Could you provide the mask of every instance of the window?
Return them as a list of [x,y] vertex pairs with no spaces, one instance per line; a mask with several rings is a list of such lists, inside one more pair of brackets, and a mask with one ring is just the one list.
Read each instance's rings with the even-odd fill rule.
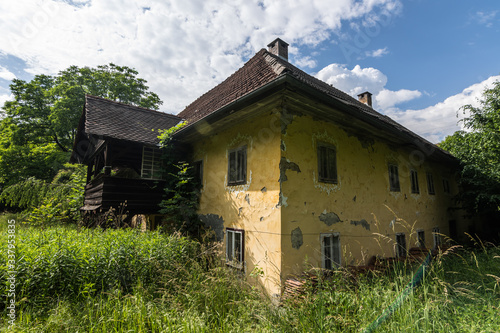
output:
[[419,193],[418,174],[416,170],[411,170],[410,176],[411,180],[411,193],[419,194]]
[[427,178],[427,182],[428,192],[430,195],[434,195],[435,193],[433,177],[434,176],[430,173],[428,173],[426,174]]
[[406,250],[406,241],[405,234],[403,233],[397,233],[396,236],[396,256],[399,257],[405,257],[407,253]]
[[340,237],[339,233],[333,233],[331,234],[321,234],[322,261],[322,268],[331,270],[335,267],[340,266],[341,262],[341,256]]
[[318,176],[320,182],[329,183],[337,183],[337,174],[336,155],[336,151],[334,147],[323,144],[318,144],[318,170],[319,178]]
[[198,160],[200,161],[195,161],[193,164],[193,171],[194,179],[201,187],[203,183],[203,165],[202,160]]
[[227,263],[233,266],[239,268],[243,268],[242,264],[244,260],[243,250],[244,232],[243,230],[234,229],[226,228],[226,259]]
[[444,193],[445,193],[449,194],[450,192],[450,187],[449,180],[447,179],[443,179],[443,189]]
[[162,179],[161,157],[161,153],[160,149],[153,147],[148,147],[144,146],[143,149],[141,171],[141,177],[147,179]]
[[424,230],[418,230],[417,233],[417,246],[421,248],[425,248],[425,234]]
[[390,191],[394,191],[398,192],[400,191],[400,187],[398,171],[398,167],[397,165],[389,164],[388,168],[389,170],[389,177],[390,187]]
[[238,185],[246,183],[246,169],[247,159],[246,146],[244,146],[239,148],[229,151],[228,172],[228,185]]
[[441,240],[440,231],[439,227],[436,227],[432,229],[433,236],[433,240],[434,244],[433,248],[436,249],[441,245]]

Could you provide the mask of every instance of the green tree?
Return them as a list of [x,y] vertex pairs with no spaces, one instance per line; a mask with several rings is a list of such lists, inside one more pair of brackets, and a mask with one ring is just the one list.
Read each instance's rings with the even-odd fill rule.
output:
[[485,90],[479,108],[468,104],[461,109],[467,116],[463,120],[465,127],[468,131],[459,131],[446,138],[439,146],[450,152],[463,163],[461,182],[462,191],[457,198],[466,210],[471,214],[475,214],[500,210],[500,82],[496,81],[492,88]]
[[29,82],[17,79],[13,80],[10,88],[14,98],[4,104],[1,112],[0,133],[0,186],[10,185],[32,177],[43,180],[50,181],[69,158],[86,94],[102,97],[147,108],[158,109],[162,103],[157,94],[150,92],[145,80],[137,77],[138,72],[133,69],[110,64],[93,68],[72,66],[54,76],[37,75]]

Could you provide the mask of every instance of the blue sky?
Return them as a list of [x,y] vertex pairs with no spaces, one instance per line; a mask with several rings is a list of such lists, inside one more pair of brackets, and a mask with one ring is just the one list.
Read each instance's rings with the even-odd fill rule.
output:
[[193,100],[224,79],[275,38],[280,37],[289,43],[290,61],[300,68],[352,95],[368,90],[373,93],[375,108],[433,142],[438,142],[459,128],[457,113],[463,104],[476,104],[484,89],[500,78],[500,3],[496,0],[461,1],[443,0],[272,0],[236,0],[223,2],[219,0],[57,0],[18,0],[0,2],[0,104],[10,98],[9,83],[13,77],[28,80],[38,73],[53,74],[70,66],[95,66],[111,62],[136,68],[149,85],[163,100],[162,111],[178,113]]

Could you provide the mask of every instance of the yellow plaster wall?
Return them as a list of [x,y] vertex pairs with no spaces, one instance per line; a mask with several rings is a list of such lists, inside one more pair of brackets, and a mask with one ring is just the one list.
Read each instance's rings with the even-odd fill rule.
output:
[[[429,152],[414,150],[409,151],[396,148],[382,142],[348,133],[334,124],[315,120],[308,116],[294,116],[292,123],[287,126],[286,133],[282,135],[282,147],[281,156],[289,163],[295,163],[301,171],[286,170],[287,180],[281,183],[283,202],[281,209],[282,249],[282,275],[285,279],[289,273],[299,273],[310,265],[321,268],[320,233],[339,232],[342,251],[342,265],[363,265],[372,255],[394,256],[395,232],[405,232],[407,249],[416,246],[416,232],[419,228],[425,231],[426,247],[433,248],[432,228],[439,227],[441,232],[448,234],[448,220],[460,220],[459,214],[447,210],[451,205],[451,196],[458,190],[452,173],[445,168],[428,160]],[[318,182],[317,159],[317,142],[322,142],[335,146],[337,150],[338,185]],[[388,163],[398,164],[401,192],[389,191]],[[411,194],[410,168],[417,170],[420,194]],[[430,196],[427,192],[426,171],[433,174],[436,194]],[[322,213],[331,218],[336,214],[341,221],[328,225],[319,219]],[[442,176],[450,181],[451,194],[443,193]],[[457,231],[464,232],[462,224]],[[292,233],[295,239],[292,245]]]
[[[219,218],[225,228],[243,229],[245,233],[244,239],[245,271],[247,276],[256,269],[264,273],[258,280],[271,295],[280,293],[280,273],[281,261],[280,208],[277,204],[279,199],[279,182],[280,132],[279,117],[276,112],[260,116],[235,125],[229,129],[203,138],[193,145],[194,160],[203,160],[203,188],[201,193],[199,214]],[[242,146],[247,145],[247,183],[243,185],[227,186],[228,150]]]

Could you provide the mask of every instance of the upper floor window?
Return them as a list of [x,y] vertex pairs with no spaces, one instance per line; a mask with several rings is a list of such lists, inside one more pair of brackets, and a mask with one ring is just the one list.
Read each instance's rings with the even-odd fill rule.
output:
[[436,194],[435,193],[434,183],[433,176],[431,173],[427,173],[426,175],[427,177],[427,181],[428,193],[432,195]]
[[318,179],[320,182],[331,183],[338,183],[337,175],[337,171],[336,150],[333,146],[322,144],[318,144]]
[[418,174],[416,170],[411,170],[410,176],[411,184],[411,193],[419,194],[419,191]]
[[229,151],[228,170],[228,185],[235,185],[246,184],[247,155],[247,151],[246,146],[243,146]]
[[142,158],[141,173],[141,178],[150,179],[161,179],[162,177],[161,152],[159,148],[153,147],[149,147],[143,146]]
[[399,179],[398,166],[393,164],[389,164],[388,169],[389,175],[390,191],[400,192],[400,184]]

